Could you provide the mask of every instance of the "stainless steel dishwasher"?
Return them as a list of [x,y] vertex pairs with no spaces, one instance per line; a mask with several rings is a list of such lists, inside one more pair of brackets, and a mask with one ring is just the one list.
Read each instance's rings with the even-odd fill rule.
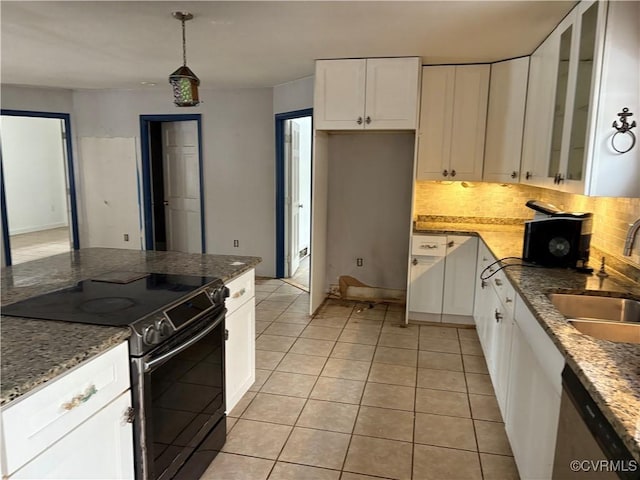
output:
[[611,479],[640,479],[640,464],[636,461],[591,397],[577,376],[567,365],[565,367],[562,373],[563,386],[553,473],[553,480],[590,479],[606,480]]

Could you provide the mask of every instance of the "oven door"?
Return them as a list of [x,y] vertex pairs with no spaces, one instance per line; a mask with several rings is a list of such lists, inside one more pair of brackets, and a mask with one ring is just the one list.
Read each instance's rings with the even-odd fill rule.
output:
[[224,378],[225,309],[206,316],[147,355],[133,360],[138,382],[134,389],[134,401],[137,407],[136,428],[136,470],[138,479],[151,480],[172,478],[208,435],[215,429],[224,428],[225,409]]

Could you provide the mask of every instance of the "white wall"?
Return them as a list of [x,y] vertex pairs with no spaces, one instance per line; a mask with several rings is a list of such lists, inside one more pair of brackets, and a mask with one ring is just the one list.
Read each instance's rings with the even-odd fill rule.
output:
[[2,116],[0,123],[0,135],[2,139],[2,156],[4,172],[6,203],[10,235],[39,231],[68,225],[64,151],[62,141],[62,127],[60,119],[8,116]]
[[[327,233],[327,280],[329,284],[337,284],[340,275],[350,275],[371,286],[402,289],[406,288],[408,250],[411,201],[412,171],[414,152],[414,133],[368,133],[362,132],[347,134],[333,134],[329,136],[328,220]],[[363,258],[363,267],[356,267],[356,258]]]
[[299,145],[300,153],[300,160],[298,173],[299,191],[299,197],[300,203],[304,206],[300,209],[299,218],[299,232],[298,234],[300,250],[310,247],[311,211],[311,160],[312,132],[311,117],[304,117],[290,120],[300,126],[300,141]]
[[274,113],[282,113],[311,108],[313,107],[314,87],[314,75],[275,86],[273,89],[273,109]]
[[[136,160],[140,172],[140,135],[139,116],[146,114],[202,114],[204,203],[207,251],[211,253],[260,256],[264,261],[255,269],[258,275],[275,276],[275,157],[272,89],[201,90],[200,96],[204,103],[195,108],[179,108],[173,105],[169,86],[165,89],[146,91],[79,91],[73,93],[75,122],[78,126],[76,132],[81,146],[84,138],[109,138],[134,139],[137,145]],[[139,232],[138,205],[131,202],[130,208],[122,210],[120,220],[114,227],[120,232]],[[136,197],[129,186],[123,183],[106,186],[101,195]],[[100,160],[94,155],[85,155],[81,149],[78,154],[82,170],[93,168],[91,163]],[[102,221],[89,210],[84,214],[88,227],[83,230],[85,239],[92,222]],[[86,196],[93,194],[81,188],[79,194],[80,202],[87,205]],[[129,243],[131,248],[140,248],[139,242],[132,239]],[[233,239],[239,240],[239,248],[233,248]]]

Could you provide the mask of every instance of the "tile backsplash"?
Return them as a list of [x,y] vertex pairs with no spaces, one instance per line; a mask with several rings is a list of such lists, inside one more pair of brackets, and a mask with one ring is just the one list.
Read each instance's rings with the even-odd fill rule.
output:
[[[636,239],[631,257],[627,257],[622,254],[629,225],[640,217],[640,198],[588,197],[519,184],[507,185],[492,183],[474,183],[464,187],[461,182],[447,182],[417,181],[414,215],[432,215],[478,217],[508,217],[526,220],[533,218],[534,212],[524,205],[529,200],[534,199],[550,203],[565,211],[593,213],[593,234],[591,244],[608,256],[613,256],[618,261],[640,269],[640,233]],[[597,262],[593,258],[590,263],[595,267]]]

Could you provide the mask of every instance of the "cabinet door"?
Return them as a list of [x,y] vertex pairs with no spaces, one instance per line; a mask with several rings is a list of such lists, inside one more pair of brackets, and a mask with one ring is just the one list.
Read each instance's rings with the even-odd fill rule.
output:
[[488,95],[490,65],[455,66],[455,84],[453,109],[451,146],[449,179],[459,181],[480,181],[482,176]]
[[364,121],[366,59],[349,59],[347,60],[320,60],[316,62],[315,92],[314,101],[314,125],[315,129],[342,130],[364,129]]
[[[473,316],[474,295],[476,278],[475,278],[477,251],[477,237],[453,236],[447,236],[447,252],[445,266],[443,304],[442,313],[448,315]],[[453,318],[448,321],[455,321]]]
[[452,108],[454,91],[455,67],[448,67],[437,66],[433,67],[423,67],[420,119],[416,176],[418,180],[443,180],[447,178],[443,174],[444,170],[448,170],[450,157],[453,113]]
[[520,476],[524,478],[552,478],[552,472],[560,404],[560,394],[553,386],[537,362],[535,356],[524,335],[515,323],[512,330],[512,343],[510,360],[509,385],[505,426]]
[[226,411],[230,412],[244,394],[251,386],[255,380],[255,298],[251,298],[233,313],[227,317],[225,325],[228,332],[228,338],[225,345],[225,377],[226,399]]
[[510,363],[513,323],[513,317],[509,315],[506,309],[501,308],[502,318],[498,320],[496,327],[495,360],[494,368],[495,376],[494,386],[497,400],[503,419],[506,417],[507,409],[509,383]]
[[547,174],[550,150],[551,130],[553,115],[554,89],[557,65],[557,47],[558,37],[554,32],[545,41],[533,54],[530,59],[530,65],[523,140],[522,163],[520,181],[521,183],[544,187],[548,185]]
[[443,289],[443,280],[445,268],[445,257],[414,256],[411,267],[411,279],[409,297],[409,309],[411,312],[435,314],[440,315],[442,311]]
[[415,129],[417,120],[418,94],[418,85],[420,70],[420,58],[415,57],[411,58],[391,58],[367,59],[366,64],[365,129]]
[[507,183],[517,183],[519,179],[525,106],[529,63],[528,57],[492,64],[488,106],[483,181]]
[[131,405],[130,391],[127,391],[46,450],[40,455],[10,476],[10,479],[101,479],[109,478],[134,479],[134,470],[132,424],[125,421],[125,413]]

